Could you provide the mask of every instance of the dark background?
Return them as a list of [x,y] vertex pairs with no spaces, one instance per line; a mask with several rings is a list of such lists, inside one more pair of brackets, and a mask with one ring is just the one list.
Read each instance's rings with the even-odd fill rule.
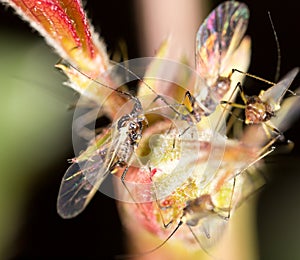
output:
[[[56,198],[61,179],[68,165],[65,159],[73,156],[70,138],[69,143],[69,153],[63,158],[44,170],[51,172],[48,179],[38,179],[33,185],[31,197],[26,206],[26,213],[24,217],[24,224],[16,240],[10,249],[16,259],[26,256],[79,256],[89,258],[111,259],[114,255],[124,253],[122,228],[119,221],[114,200],[98,193],[84,212],[76,218],[71,220],[63,220],[56,214]],[[300,250],[299,246],[300,236],[300,179],[299,168],[300,141],[299,134],[300,126],[298,122],[292,129],[286,132],[286,137],[294,141],[296,145],[294,150],[289,155],[272,156],[266,161],[272,175],[272,179],[261,193],[259,198],[257,219],[259,236],[259,247],[261,259],[300,259]],[[250,21],[247,34],[252,37],[252,59],[249,72],[267,79],[274,80],[277,58],[276,45],[267,13],[268,9],[271,13],[280,43],[282,59],[281,64],[281,76],[299,64],[299,37],[300,33],[299,22],[299,4],[295,1],[290,0],[282,1],[273,1],[269,0],[261,1],[245,1],[251,12]],[[104,39],[109,49],[113,52],[117,47],[117,42],[123,38],[127,44],[129,58],[139,57],[135,29],[133,1],[119,1],[115,0],[105,1],[91,1],[86,2],[86,9],[96,29]],[[27,24],[23,22],[9,10],[4,12],[1,6],[0,27],[9,28],[19,34],[26,34],[36,38]],[[256,82],[249,78],[245,84],[249,94],[257,93]],[[292,88],[299,87],[299,78],[298,76]],[[220,2],[215,1],[210,10]]]

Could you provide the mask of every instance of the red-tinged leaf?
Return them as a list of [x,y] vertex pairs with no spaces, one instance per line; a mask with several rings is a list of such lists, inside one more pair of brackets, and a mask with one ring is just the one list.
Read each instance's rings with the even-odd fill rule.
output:
[[96,76],[107,69],[109,60],[103,43],[99,41],[97,35],[93,35],[88,21],[82,8],[81,1],[77,0],[72,1],[60,0],[10,0],[1,0],[11,6],[40,33],[44,36],[49,44],[59,53],[61,57],[72,63],[76,67],[92,76]]
[[59,68],[69,77],[68,85],[84,96],[94,100],[97,104],[102,104],[111,94],[112,96],[103,108],[109,117],[113,117],[117,109],[110,109],[110,104],[123,104],[125,98],[113,93],[101,84],[96,84],[90,79],[97,79],[103,83],[112,87],[117,86],[110,75],[104,74],[110,67],[110,62],[103,42],[94,31],[89,22],[82,7],[81,0],[0,0],[0,1],[9,5],[15,9],[17,13],[42,35],[45,39],[66,62],[61,62],[55,66]]

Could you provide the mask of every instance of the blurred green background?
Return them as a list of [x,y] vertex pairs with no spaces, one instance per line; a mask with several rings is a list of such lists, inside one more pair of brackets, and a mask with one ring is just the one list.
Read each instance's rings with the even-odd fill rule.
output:
[[[0,10],[0,150],[0,259],[7,259],[40,256],[65,256],[104,257],[111,260],[115,255],[123,252],[123,234],[114,204],[114,201],[99,193],[85,212],[74,220],[62,220],[56,213],[56,198],[61,179],[68,166],[67,159],[73,157],[71,137],[72,112],[66,108],[75,101],[74,92],[61,84],[65,78],[53,68],[58,59],[40,37],[35,33],[10,10],[6,10],[1,5]],[[290,154],[270,157],[267,163],[273,178],[260,195],[257,218],[259,250],[262,259],[300,259],[299,243],[300,239],[300,182],[299,165],[300,143],[299,132],[299,120],[292,129],[286,133],[287,138],[295,141],[296,147]],[[296,2],[290,0],[278,3],[269,0],[265,1],[245,1],[249,6],[251,13],[248,32],[253,42],[251,66],[249,72],[270,80],[274,79],[277,56],[276,46],[267,15],[267,9],[271,12],[282,50],[281,76],[300,63],[298,36],[300,32],[298,17],[300,9]],[[119,39],[125,39],[128,45],[129,58],[138,57],[133,20],[132,0],[123,3],[114,0],[109,2],[87,1],[86,7],[93,22],[104,37],[111,52]],[[255,80],[248,79],[245,84],[251,94],[257,92]],[[298,77],[295,82],[294,88],[300,86]],[[214,1],[214,6],[221,1]],[[99,13],[99,9],[107,11]]]
[[1,37],[0,46],[0,117],[1,121],[0,136],[0,258],[4,259],[2,255],[18,234],[24,222],[26,213],[26,205],[39,184],[44,185],[50,177],[48,169],[53,167],[56,161],[66,157],[66,153],[71,147],[71,132],[72,112],[67,110],[67,105],[72,99],[72,91],[62,86],[63,76],[54,70],[53,65],[59,58],[52,54],[42,40],[33,39],[30,35],[16,34],[9,30],[2,30],[0,32]]

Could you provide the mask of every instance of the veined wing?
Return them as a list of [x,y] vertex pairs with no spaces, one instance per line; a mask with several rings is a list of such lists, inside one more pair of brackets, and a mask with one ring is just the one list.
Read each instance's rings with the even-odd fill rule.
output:
[[276,111],[280,109],[280,104],[282,100],[283,97],[290,86],[292,82],[298,73],[300,68],[296,67],[287,74],[286,74],[282,80],[281,80],[275,85],[271,87],[261,95],[260,96],[261,100],[270,104],[273,110]]
[[219,75],[223,73],[227,66],[233,53],[239,46],[247,27],[249,16],[249,10],[245,4],[233,1],[229,1],[220,5],[210,13],[210,14],[202,24],[197,32],[196,43],[196,69],[200,76],[207,80],[209,85],[213,84],[217,79]]
[[57,201],[57,210],[59,215],[63,218],[73,218],[82,212],[88,204],[110,171],[109,167],[105,164],[105,160],[107,152],[107,148],[111,141],[109,137],[111,131],[107,131],[104,133],[97,137],[94,144],[90,145],[78,158],[73,160],[73,164],[67,170],[62,180]]

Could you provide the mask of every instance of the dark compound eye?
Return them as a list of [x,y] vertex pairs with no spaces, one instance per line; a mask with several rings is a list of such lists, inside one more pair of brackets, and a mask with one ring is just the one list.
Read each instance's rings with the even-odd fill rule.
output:
[[131,134],[131,140],[134,142],[141,139],[141,134],[140,134],[135,133]]
[[129,130],[133,130],[137,129],[137,124],[133,122],[130,122],[129,129]]

